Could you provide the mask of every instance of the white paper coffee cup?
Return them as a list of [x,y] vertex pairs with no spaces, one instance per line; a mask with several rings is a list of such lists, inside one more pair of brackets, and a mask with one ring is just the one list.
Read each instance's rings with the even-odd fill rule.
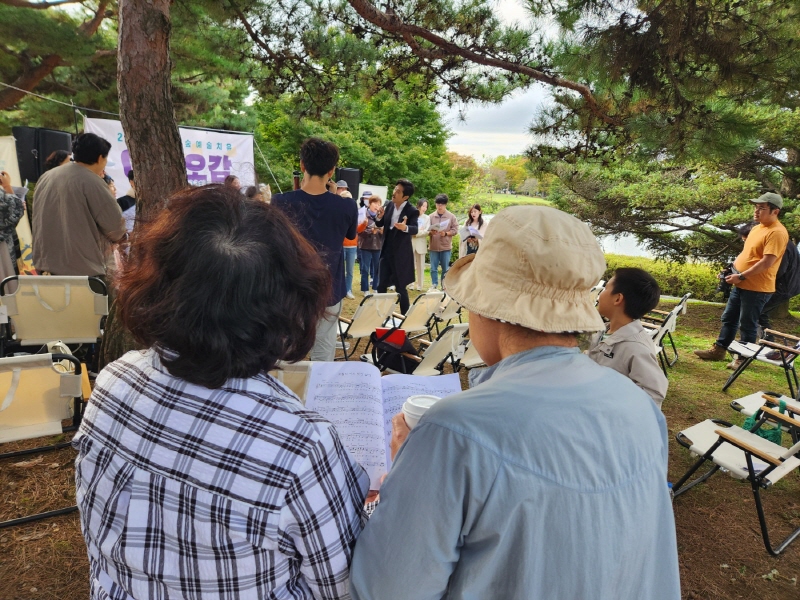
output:
[[442,398],[432,395],[413,395],[408,398],[402,407],[402,411],[407,424],[410,429],[416,426],[423,414],[432,406]]

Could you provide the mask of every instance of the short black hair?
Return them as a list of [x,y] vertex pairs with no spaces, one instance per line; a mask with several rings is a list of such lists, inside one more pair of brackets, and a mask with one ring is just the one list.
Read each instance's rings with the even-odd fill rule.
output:
[[69,151],[63,150],[56,150],[49,155],[46,160],[44,164],[43,173],[53,168],[60,166],[70,155]]
[[449,198],[447,194],[441,193],[436,195],[435,200],[435,204],[442,204],[446,205],[449,201]]
[[415,188],[413,183],[406,179],[400,179],[396,181],[396,185],[400,185],[403,189],[403,196],[410,198],[414,194]]
[[130,169],[127,173],[127,177],[129,181],[134,181],[134,173],[133,169]]
[[327,174],[336,167],[339,160],[339,149],[335,144],[315,137],[310,137],[303,141],[300,150],[300,160],[302,161],[305,171],[311,176],[323,176]]
[[267,203],[251,200],[228,186],[215,184],[198,187],[189,187],[174,194],[152,222],[142,224],[131,248],[130,259],[119,278],[118,307],[120,319],[140,344],[156,349],[169,372],[175,377],[210,388],[219,388],[230,378],[250,378],[274,368],[280,359],[291,362],[303,359],[313,346],[317,324],[325,311],[331,285],[329,272],[316,250],[298,232],[283,211]]
[[621,293],[624,298],[624,311],[627,316],[633,319],[639,319],[658,305],[661,293],[660,287],[652,275],[643,269],[635,268],[619,268],[614,272],[612,293]]
[[107,157],[111,148],[111,144],[105,139],[93,133],[84,133],[77,136],[72,146],[73,157],[76,162],[91,165],[97,163],[101,157]]

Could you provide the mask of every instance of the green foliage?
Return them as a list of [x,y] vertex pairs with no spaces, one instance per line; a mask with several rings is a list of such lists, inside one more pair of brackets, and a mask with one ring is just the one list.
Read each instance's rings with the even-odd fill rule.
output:
[[403,95],[395,97],[387,92],[381,92],[367,99],[354,94],[337,96],[334,100],[336,117],[324,113],[319,119],[297,115],[291,96],[284,96],[272,101],[262,101],[257,104],[259,123],[257,130],[259,141],[282,188],[291,190],[291,172],[299,167],[298,151],[303,138],[317,136],[335,142],[340,148],[340,166],[362,168],[364,182],[392,187],[397,179],[406,178],[412,181],[417,189],[414,196],[431,198],[440,193],[446,193],[456,202],[461,198],[465,183],[448,158],[445,145],[448,133],[434,104],[429,101],[411,101]]
[[[658,162],[642,163],[631,161],[622,161],[610,166],[587,162],[579,165],[557,164],[554,169],[560,180],[548,198],[558,207],[589,223],[599,235],[632,234],[657,256],[681,262],[690,259],[701,259],[719,263],[726,262],[742,248],[734,229],[753,219],[752,205],[746,201],[760,194],[757,182],[733,177],[705,166],[689,168]],[[795,238],[800,234],[794,213],[795,202],[787,201],[781,219]]]

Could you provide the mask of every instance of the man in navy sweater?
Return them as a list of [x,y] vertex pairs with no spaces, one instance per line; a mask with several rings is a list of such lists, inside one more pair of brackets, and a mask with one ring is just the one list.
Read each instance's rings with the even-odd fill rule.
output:
[[346,295],[342,243],[343,238],[354,239],[357,234],[357,206],[352,200],[335,194],[336,184],[331,179],[339,158],[339,152],[336,145],[318,138],[307,138],[300,148],[300,167],[303,174],[303,179],[299,190],[272,196],[272,204],[287,214],[300,232],[318,251],[330,270],[332,281],[332,295],[328,302],[327,314],[318,324],[315,344],[310,353],[311,361],[334,361],[338,318],[341,311],[342,299]]

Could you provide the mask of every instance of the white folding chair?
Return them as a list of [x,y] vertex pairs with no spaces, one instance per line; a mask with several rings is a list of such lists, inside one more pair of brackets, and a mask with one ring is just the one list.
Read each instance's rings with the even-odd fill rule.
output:
[[431,330],[433,329],[437,312],[445,296],[444,292],[435,292],[431,291],[418,296],[411,305],[405,315],[397,313],[393,313],[391,321],[392,326],[404,329],[409,339],[413,339],[426,334],[432,342],[432,337]]
[[[98,277],[60,276],[15,276],[4,279],[0,284],[0,304],[6,312],[0,315],[0,322],[7,318],[13,325],[15,341],[9,342],[21,346],[40,346],[57,339],[67,344],[96,343],[102,334],[102,320],[108,313],[108,297],[105,284]],[[4,335],[0,337],[0,355],[7,353],[8,336]],[[17,289],[12,293],[6,293],[12,281],[17,281]],[[91,286],[101,291],[96,293]]]
[[[356,310],[352,318],[339,317],[338,322],[339,334],[343,357],[337,357],[337,359],[347,360],[354,355],[362,338],[368,338],[377,328],[382,327],[391,316],[399,297],[398,293],[381,293],[365,296]],[[355,339],[355,342],[349,349],[345,339]]]
[[485,363],[469,339],[467,342],[465,351],[463,356],[459,362],[459,368],[463,367],[468,370],[480,367],[485,366]]
[[421,358],[408,354],[409,358],[420,361],[413,371],[413,375],[431,376],[443,374],[444,366],[449,359],[454,371],[457,371],[459,361],[463,355],[464,349],[463,343],[469,326],[466,322],[447,326],[432,343],[422,339],[420,342],[425,348]]
[[599,300],[599,296],[605,288],[605,280],[601,280],[595,286],[590,289],[591,298],[595,306],[597,306]]
[[[777,556],[800,535],[800,526],[785,539],[774,548],[771,543],[760,494],[760,489],[767,489],[792,472],[797,472],[800,467],[800,442],[796,441],[792,447],[787,449],[757,435],[755,431],[768,421],[793,430],[793,439],[797,440],[797,421],[768,406],[762,406],[760,418],[751,432],[721,420],[707,420],[678,433],[675,437],[679,443],[699,458],[673,487],[673,492],[676,497],[707,479],[722,468],[736,479],[745,479],[750,481],[765,547],[771,555]],[[709,471],[691,482],[687,483],[697,470],[707,461],[713,464]]]
[[441,323],[443,327],[448,326],[454,319],[458,319],[459,323],[461,323],[461,305],[456,302],[453,298],[446,294],[445,295],[436,311],[434,318],[434,322],[438,336],[441,332],[439,327]]
[[[39,437],[58,435],[68,431],[75,431],[80,424],[82,413],[82,372],[80,363],[73,355],[55,354],[40,354],[16,357],[0,358],[0,439],[0,444]],[[0,523],[0,528],[18,525],[75,511],[76,506],[17,518]],[[68,447],[71,443],[66,442],[0,454],[0,459],[8,459]],[[63,365],[66,360],[73,365],[72,372],[67,372]],[[62,421],[71,418],[71,426],[62,427]]]
[[301,403],[305,404],[309,373],[313,361],[299,361],[295,363],[289,363],[281,361],[274,370],[270,371],[269,375],[280,382],[297,396]]
[[660,364],[663,372],[667,376],[667,366],[673,366],[678,358],[677,352],[673,342],[674,360],[670,361],[667,355],[665,347],[665,337],[675,330],[678,310],[679,309],[675,308],[669,312],[659,326],[641,320],[642,325],[651,333]]
[[[731,354],[736,354],[744,359],[740,365],[729,377],[722,389],[724,391],[755,361],[783,368],[791,396],[795,397],[800,394],[800,386],[794,364],[795,360],[800,353],[800,348],[763,339],[755,343],[749,343],[734,341],[729,345],[728,350]],[[799,337],[768,329],[763,332],[787,340],[792,346],[800,342]],[[773,359],[766,356],[775,350],[778,354],[778,358]]]

